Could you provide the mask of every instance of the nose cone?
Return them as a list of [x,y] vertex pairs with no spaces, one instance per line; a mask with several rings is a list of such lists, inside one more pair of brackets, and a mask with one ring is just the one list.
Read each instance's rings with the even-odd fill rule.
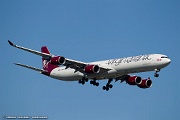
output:
[[168,60],[167,58],[166,63],[168,66],[171,62],[171,60],[169,59]]

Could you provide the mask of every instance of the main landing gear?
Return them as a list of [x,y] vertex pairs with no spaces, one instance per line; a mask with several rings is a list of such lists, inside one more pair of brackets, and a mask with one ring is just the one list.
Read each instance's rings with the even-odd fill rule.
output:
[[[84,85],[87,81],[88,83],[88,78],[84,77],[82,79],[78,81],[80,85],[81,84]],[[95,86],[99,86],[99,84],[100,83],[96,82],[95,78],[94,80],[91,80],[90,83],[91,84]]]
[[103,90],[104,90],[108,91],[110,87],[111,88],[114,87],[112,86],[114,85],[110,84],[113,80],[114,79],[109,79],[107,84],[105,85],[107,86],[103,86]]
[[91,84],[95,86],[99,86],[99,84],[100,83],[96,82],[95,78],[94,80],[90,81],[90,85]]
[[78,81],[80,85],[81,84],[84,85],[86,81],[87,82],[88,82],[88,78],[84,77],[82,79]]
[[159,77],[158,71],[159,73],[160,71],[160,69],[155,69],[154,77]]

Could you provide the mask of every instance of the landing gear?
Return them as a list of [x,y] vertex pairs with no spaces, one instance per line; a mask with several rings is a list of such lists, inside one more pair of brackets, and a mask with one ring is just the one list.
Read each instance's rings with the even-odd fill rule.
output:
[[92,80],[91,82],[90,80],[90,84],[91,84],[95,86],[99,86],[99,84],[100,83],[96,82],[96,80]]
[[113,80],[114,79],[109,79],[107,84],[106,85],[105,87],[104,85],[102,89],[107,91],[114,86],[111,84],[110,84]]
[[159,77],[159,74],[155,73],[154,76],[155,77]]
[[154,77],[159,77],[158,71],[159,73],[160,71],[160,69],[155,69]]
[[[82,79],[78,81],[78,83],[84,85],[87,81],[88,83],[88,78],[84,77]],[[97,80],[95,79],[93,80],[91,80],[90,83],[91,84],[95,86],[99,86],[99,83],[95,81]]]
[[108,87],[104,86],[103,85],[103,90],[109,91],[108,90],[110,89]]
[[86,81],[87,82],[88,82],[88,78],[84,77],[82,79],[78,81],[80,85],[81,84],[84,85]]

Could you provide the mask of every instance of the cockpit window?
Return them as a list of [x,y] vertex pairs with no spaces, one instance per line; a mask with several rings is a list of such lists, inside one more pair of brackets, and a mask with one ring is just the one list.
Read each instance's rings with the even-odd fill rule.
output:
[[169,58],[167,56],[163,56],[160,58]]

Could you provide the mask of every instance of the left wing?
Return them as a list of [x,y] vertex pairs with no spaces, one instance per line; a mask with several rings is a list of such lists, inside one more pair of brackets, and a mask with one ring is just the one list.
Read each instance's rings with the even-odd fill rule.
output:
[[[91,65],[91,64],[83,62],[70,59],[66,59],[66,61],[64,65],[64,67],[65,65],[67,69],[68,67],[71,68],[75,69],[76,70],[84,73],[84,68],[89,65]],[[100,70],[100,73],[106,72],[112,69],[108,68],[105,68],[101,66],[99,66]]]

